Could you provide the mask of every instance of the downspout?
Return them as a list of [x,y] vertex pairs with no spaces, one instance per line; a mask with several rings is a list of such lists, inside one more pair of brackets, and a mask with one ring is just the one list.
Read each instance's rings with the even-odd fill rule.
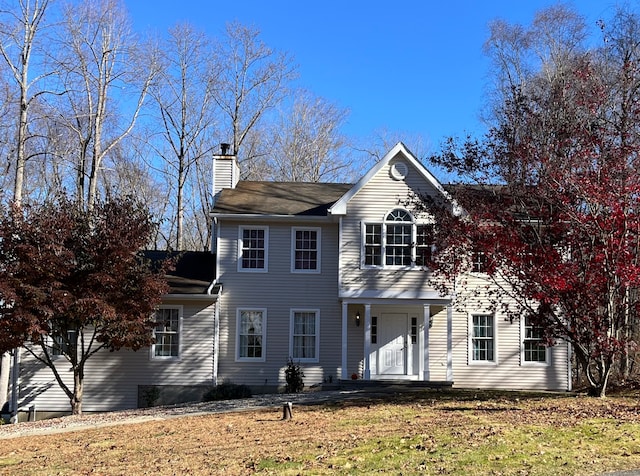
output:
[[[220,304],[216,298],[213,314],[213,374],[211,377],[211,382],[214,386],[218,385],[218,348],[220,344]],[[213,293],[213,288],[217,285],[218,277],[211,282],[211,283],[207,289],[207,293],[210,297]],[[220,289],[218,292],[218,298],[219,298],[222,293],[222,285],[220,285]]]
[[[218,293],[218,297],[215,302],[214,317],[213,355],[213,367],[212,384],[217,387],[218,384],[218,376],[219,358],[220,324],[219,326],[220,318],[220,297],[222,293],[222,287],[220,284],[220,288]],[[207,292],[211,294],[214,285],[216,281],[215,279]]]
[[12,380],[11,385],[12,390],[11,393],[11,414],[10,423],[18,423],[18,391],[19,385],[20,363],[20,353],[21,349],[19,348],[14,349],[13,356],[13,361],[11,377]]
[[[220,330],[220,304],[223,289],[221,283],[215,303],[214,315],[213,362],[213,367],[212,384],[217,387],[218,384],[219,354]],[[208,291],[210,294],[213,290],[213,286],[218,282],[218,275],[220,268],[220,263],[218,249],[218,245],[220,233],[220,225],[217,219],[215,217],[212,221],[212,230],[216,230],[212,235],[212,250],[215,250],[215,271],[216,276],[211,285]],[[215,242],[215,249],[213,247]]]

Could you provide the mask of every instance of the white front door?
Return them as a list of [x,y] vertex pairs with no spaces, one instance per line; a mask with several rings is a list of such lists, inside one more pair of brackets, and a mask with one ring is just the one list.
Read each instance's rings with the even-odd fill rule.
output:
[[407,314],[397,313],[384,313],[379,320],[378,325],[378,337],[379,348],[377,353],[378,357],[377,366],[378,374],[385,375],[406,375],[407,327]]

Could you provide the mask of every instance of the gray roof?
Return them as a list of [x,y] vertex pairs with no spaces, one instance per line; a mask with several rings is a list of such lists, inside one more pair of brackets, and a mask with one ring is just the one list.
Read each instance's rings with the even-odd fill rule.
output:
[[333,183],[275,182],[240,181],[234,189],[226,189],[222,190],[212,211],[215,214],[250,214],[273,215],[300,215],[325,216],[329,208],[343,195],[352,188],[353,184]]

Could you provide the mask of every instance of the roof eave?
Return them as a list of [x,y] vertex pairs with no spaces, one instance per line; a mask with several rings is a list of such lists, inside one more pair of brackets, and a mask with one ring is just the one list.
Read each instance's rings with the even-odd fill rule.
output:
[[215,302],[218,298],[218,294],[208,294],[204,293],[200,294],[188,294],[174,293],[170,293],[162,296],[162,300],[171,300],[194,301],[202,301]]
[[226,220],[243,221],[248,219],[253,220],[287,221],[295,220],[296,221],[321,222],[332,221],[332,217],[329,215],[285,215],[263,214],[222,213],[211,212],[210,216],[215,219],[223,218]]

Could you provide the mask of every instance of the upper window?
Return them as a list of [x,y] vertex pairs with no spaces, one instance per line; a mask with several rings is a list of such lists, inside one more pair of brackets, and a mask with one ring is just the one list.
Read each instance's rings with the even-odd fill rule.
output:
[[544,344],[543,337],[543,329],[534,325],[529,317],[525,315],[523,326],[524,330],[523,349],[523,358],[524,362],[528,362],[547,363],[547,348]]
[[484,252],[478,250],[474,250],[472,256],[472,271],[479,273],[485,273],[487,270],[488,261],[487,256]]
[[471,332],[471,360],[479,362],[495,362],[495,347],[494,316],[489,314],[474,314],[471,318],[472,329]]
[[382,266],[382,225],[376,224],[365,224],[364,249],[364,266]]
[[320,237],[321,233],[319,228],[292,228],[292,272],[299,272],[316,273],[320,272]]
[[238,360],[248,360],[265,361],[265,341],[266,309],[239,309],[237,319],[237,354]]
[[434,244],[434,228],[432,224],[428,224],[424,225],[416,225],[416,265],[421,266],[428,266],[432,260],[432,256]]
[[410,266],[412,261],[412,237],[413,221],[411,215],[405,210],[397,209],[389,213],[385,219],[386,242],[385,245],[385,265],[390,266]]
[[171,306],[163,306],[155,311],[155,325],[154,332],[155,344],[152,345],[152,358],[178,358],[180,355],[180,337],[182,308],[179,306],[169,307]]
[[291,315],[291,335],[290,354],[293,360],[304,362],[317,362],[319,351],[319,311],[315,310],[292,310]]
[[239,259],[238,268],[243,271],[266,272],[268,261],[268,227],[240,227],[239,234]]
[[431,259],[431,252],[433,244],[433,224],[416,224],[412,216],[408,211],[401,209],[394,209],[385,218],[383,224],[373,223],[365,223],[363,229],[364,235],[362,239],[363,245],[362,256],[364,266],[376,266],[409,267],[414,265],[423,266]]

